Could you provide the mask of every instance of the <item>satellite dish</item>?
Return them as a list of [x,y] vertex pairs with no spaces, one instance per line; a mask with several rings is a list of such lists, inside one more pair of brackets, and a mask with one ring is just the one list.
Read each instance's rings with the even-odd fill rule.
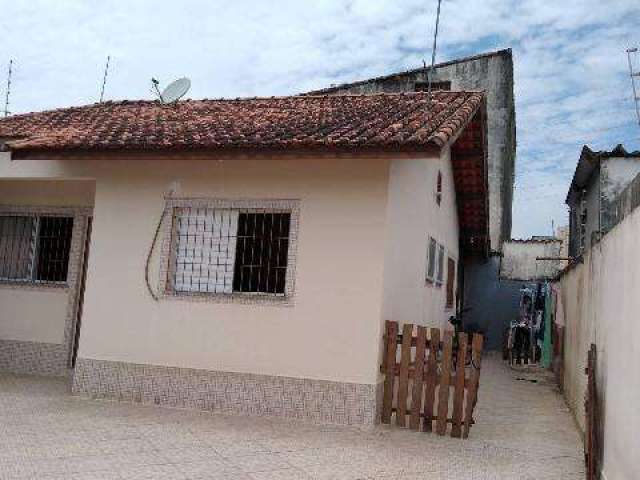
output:
[[153,78],[152,81],[153,85],[162,103],[174,103],[184,96],[190,88],[191,82],[188,78],[184,77],[176,80],[171,83],[160,93],[157,86],[159,82]]

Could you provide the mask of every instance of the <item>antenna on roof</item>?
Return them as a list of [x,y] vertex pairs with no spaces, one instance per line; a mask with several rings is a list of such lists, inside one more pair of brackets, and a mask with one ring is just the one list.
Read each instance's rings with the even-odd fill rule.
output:
[[13,60],[11,59],[10,58],[8,70],[7,83],[5,99],[4,113],[4,117],[7,117],[10,113],[8,108],[9,108],[10,91],[11,87],[12,73],[12,68]]
[[110,56],[107,56],[107,59],[103,77],[103,80],[101,90],[99,103],[102,103],[103,101],[105,88],[107,79],[110,60]]
[[176,102],[186,94],[190,88],[191,82],[188,78],[184,77],[171,82],[161,93],[159,89],[159,81],[154,78],[151,79],[152,87],[157,95],[161,103],[165,104],[174,103]]
[[428,91],[429,99],[432,100],[432,80],[435,64],[436,53],[437,47],[437,40],[439,25],[440,16],[441,8],[441,0],[438,0],[436,17],[435,30],[434,34],[432,51],[431,66],[429,71],[427,75],[428,79]]
[[628,63],[632,86],[633,96],[638,122],[640,126],[640,98],[638,95],[638,89],[636,86],[636,78],[640,77],[640,71],[634,72],[632,60],[632,54],[638,54],[638,48],[634,47],[626,50],[628,58]]

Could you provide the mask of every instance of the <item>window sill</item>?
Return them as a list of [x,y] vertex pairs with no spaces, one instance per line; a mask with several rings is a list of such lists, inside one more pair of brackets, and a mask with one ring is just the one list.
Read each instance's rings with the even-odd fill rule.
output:
[[65,282],[44,282],[22,281],[0,280],[0,289],[12,289],[41,291],[60,290],[69,290],[69,285]]
[[293,296],[289,295],[280,295],[241,293],[228,294],[212,293],[166,292],[161,298],[164,300],[172,300],[198,302],[221,304],[256,305],[279,306],[293,306]]

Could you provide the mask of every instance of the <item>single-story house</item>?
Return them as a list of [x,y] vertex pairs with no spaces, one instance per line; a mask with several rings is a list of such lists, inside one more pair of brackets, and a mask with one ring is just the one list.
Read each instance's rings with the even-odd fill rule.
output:
[[485,100],[483,92],[451,92],[417,93],[182,101],[170,104],[148,101],[111,102],[8,117],[0,121],[0,371],[72,376],[76,394],[229,412],[292,417],[332,423],[371,424],[377,420],[381,391],[380,365],[384,319],[445,328],[456,309],[463,255],[488,252],[488,226]]

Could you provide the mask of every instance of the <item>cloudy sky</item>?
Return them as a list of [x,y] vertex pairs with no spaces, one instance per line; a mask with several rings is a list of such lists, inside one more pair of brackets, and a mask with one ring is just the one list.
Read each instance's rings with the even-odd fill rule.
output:
[[[10,110],[16,113],[97,101],[107,54],[112,56],[106,99],[151,98],[149,80],[153,75],[165,83],[184,74],[192,78],[191,98],[203,98],[290,94],[420,66],[429,55],[437,0],[232,0],[127,0],[78,1],[62,0],[0,1],[0,78],[4,78],[9,58],[15,61]],[[566,210],[563,201],[582,145],[586,143],[597,149],[609,149],[621,142],[630,149],[640,149],[640,129],[635,118],[625,48],[640,44],[640,1],[634,0],[443,0],[438,61],[509,47],[514,49],[518,148],[513,237],[550,233],[552,218],[556,225],[566,223]],[[640,54],[635,64],[640,71]]]

